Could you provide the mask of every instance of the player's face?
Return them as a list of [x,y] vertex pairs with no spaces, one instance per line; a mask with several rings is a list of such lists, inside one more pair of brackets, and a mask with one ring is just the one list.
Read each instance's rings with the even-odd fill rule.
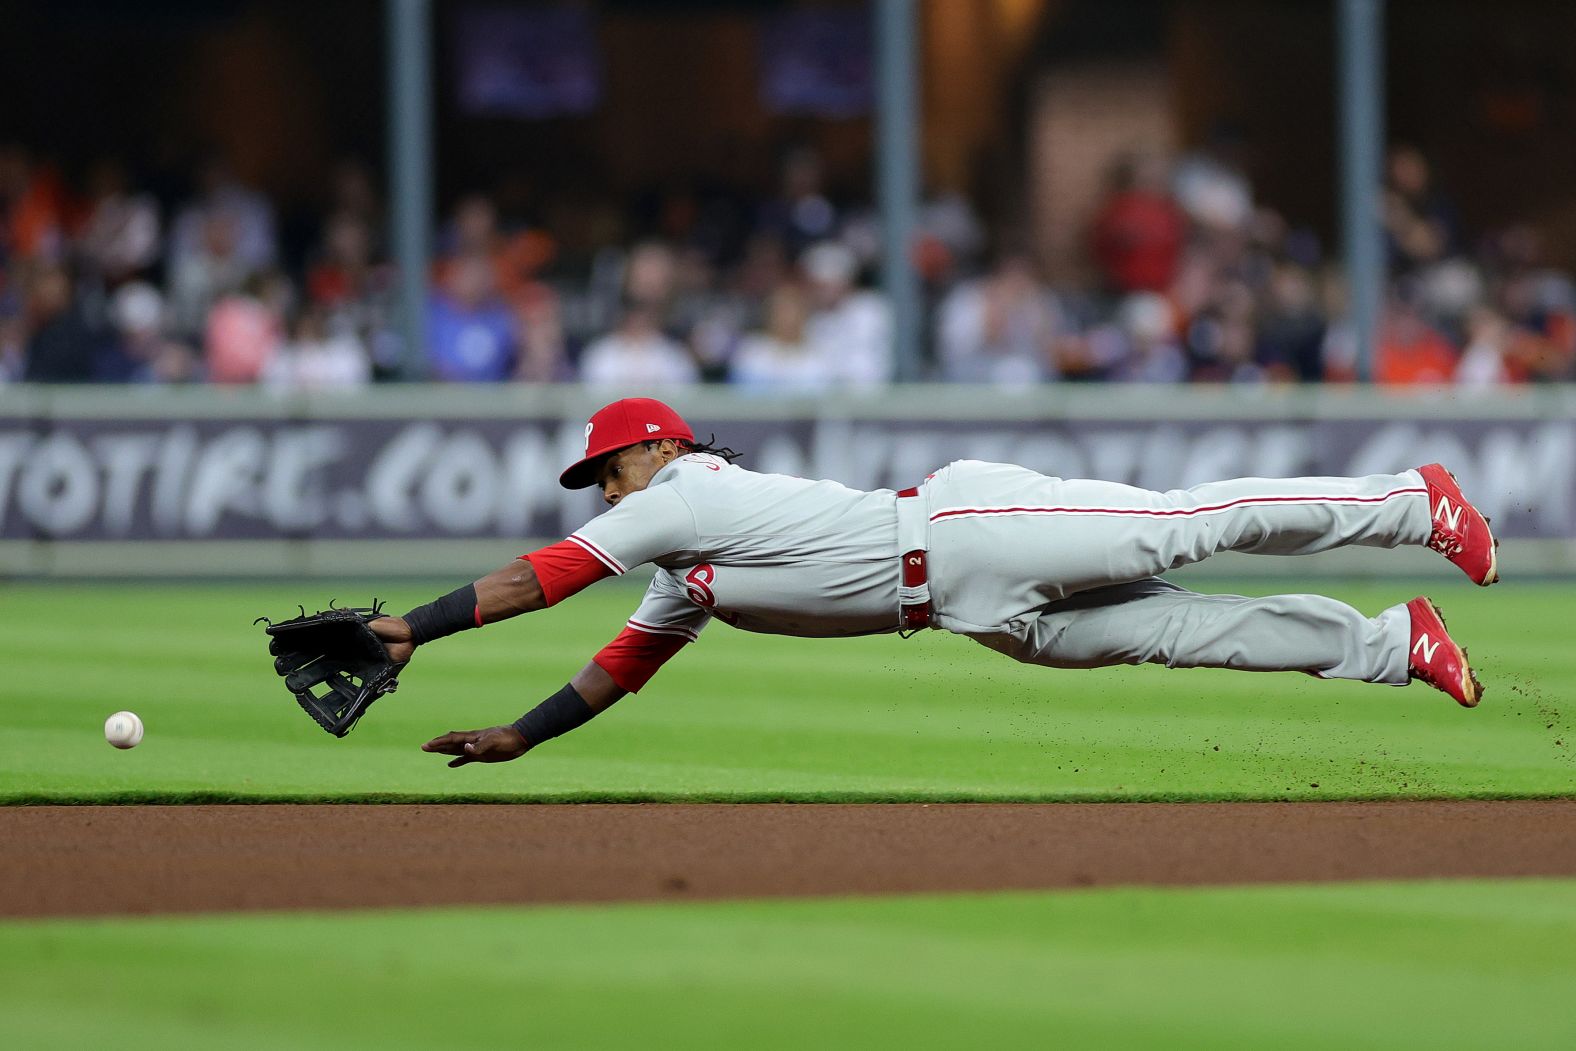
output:
[[603,464],[597,480],[605,501],[614,506],[625,496],[645,489],[654,475],[681,452],[677,444],[669,438],[656,443],[635,445],[611,454]]

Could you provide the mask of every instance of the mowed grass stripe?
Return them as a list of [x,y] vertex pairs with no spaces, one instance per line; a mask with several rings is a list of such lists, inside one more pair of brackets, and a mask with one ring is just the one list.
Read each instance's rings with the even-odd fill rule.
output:
[[[1071,673],[1019,666],[964,639],[935,632],[906,642],[892,638],[822,641],[752,636],[715,624],[647,688],[586,728],[515,764],[450,771],[417,746],[435,733],[510,720],[552,691],[617,630],[638,598],[637,590],[611,582],[544,614],[456,637],[419,654],[395,695],[382,699],[347,740],[333,741],[304,719],[272,673],[254,615],[291,613],[298,598],[367,596],[383,588],[351,582],[301,585],[15,586],[0,594],[0,665],[5,668],[5,703],[0,705],[0,799],[194,798],[485,797],[520,799],[1101,799],[1370,798],[1392,796],[1543,796],[1576,794],[1576,744],[1569,715],[1576,654],[1563,640],[1569,586],[1510,583],[1489,590],[1433,587],[1490,685],[1483,707],[1467,713],[1423,686],[1393,689],[1303,677],[1143,668]],[[1326,590],[1370,612],[1417,591],[1405,583],[1349,584],[1309,581],[1297,586],[1219,587],[1212,590]],[[133,752],[112,753],[99,734],[104,716],[122,707],[142,714],[148,739]],[[437,584],[388,593],[395,610],[430,596]]]
[[489,909],[0,924],[0,1026],[19,1047],[407,1048],[455,1042],[587,1047],[1042,1046],[1119,1046],[1127,1048],[1566,1048],[1576,1039],[1576,880],[1441,882],[1229,889],[1116,890],[785,902]]

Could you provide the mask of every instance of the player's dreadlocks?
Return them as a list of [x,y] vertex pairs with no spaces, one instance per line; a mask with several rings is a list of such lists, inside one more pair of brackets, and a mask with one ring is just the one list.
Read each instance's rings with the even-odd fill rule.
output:
[[689,442],[689,451],[693,453],[703,453],[713,455],[723,459],[730,464],[739,458],[741,454],[724,445],[720,447],[715,445],[716,438],[713,432],[704,443]]
[[[715,445],[716,437],[712,432],[704,443],[691,441],[679,443],[684,447],[686,453],[702,453],[717,456],[731,464],[742,455],[728,447]],[[649,447],[657,443],[649,441],[643,444]]]

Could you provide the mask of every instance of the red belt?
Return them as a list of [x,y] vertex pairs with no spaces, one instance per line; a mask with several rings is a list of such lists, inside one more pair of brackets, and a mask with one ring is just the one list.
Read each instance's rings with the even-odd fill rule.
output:
[[[921,547],[901,553],[900,597],[900,634],[906,635],[930,627],[932,608],[928,587],[927,552]],[[898,500],[919,497],[918,486],[897,492]]]

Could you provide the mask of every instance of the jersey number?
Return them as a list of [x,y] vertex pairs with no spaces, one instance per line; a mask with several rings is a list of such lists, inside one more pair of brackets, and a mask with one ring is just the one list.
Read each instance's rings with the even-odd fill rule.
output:
[[686,588],[689,599],[696,604],[708,608],[715,607],[716,598],[711,586],[715,580],[715,569],[709,564],[702,564],[693,568],[685,577]]

